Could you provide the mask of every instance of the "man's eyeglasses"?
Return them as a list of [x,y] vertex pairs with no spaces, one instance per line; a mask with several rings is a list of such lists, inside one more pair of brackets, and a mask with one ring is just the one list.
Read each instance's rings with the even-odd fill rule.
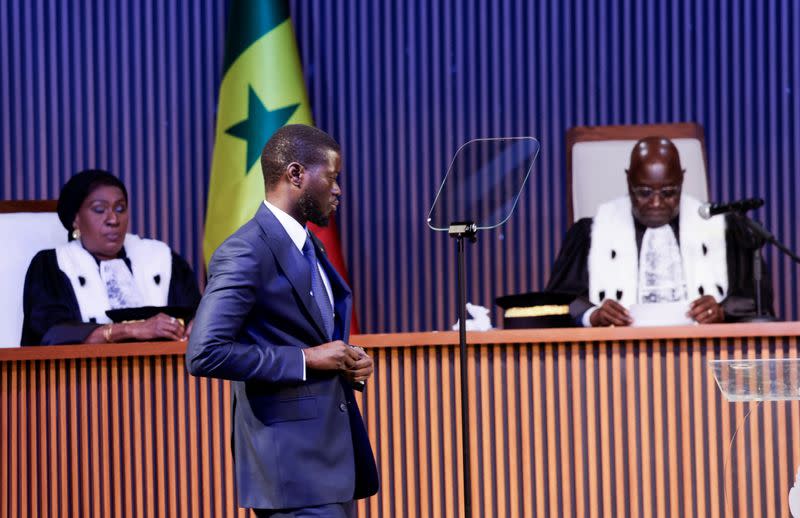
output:
[[632,187],[631,191],[636,198],[641,201],[651,200],[657,193],[662,200],[671,200],[679,196],[681,192],[681,188],[678,186],[672,186],[659,189],[653,189],[649,187],[641,186],[643,187]]

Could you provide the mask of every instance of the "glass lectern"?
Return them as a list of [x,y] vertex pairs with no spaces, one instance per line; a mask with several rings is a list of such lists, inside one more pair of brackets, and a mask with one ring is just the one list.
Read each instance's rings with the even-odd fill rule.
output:
[[[800,400],[800,358],[776,358],[774,359],[750,359],[710,360],[709,365],[718,386],[724,397],[732,403],[752,403],[734,433],[731,440],[724,464],[722,476],[727,477],[728,460],[733,456],[735,441],[753,411],[764,402],[782,402]],[[788,491],[788,507],[794,518],[800,518],[800,470],[798,470],[795,488],[775,488],[775,491]],[[726,491],[725,498],[727,507],[729,498]],[[763,458],[764,462],[771,462],[773,459]]]

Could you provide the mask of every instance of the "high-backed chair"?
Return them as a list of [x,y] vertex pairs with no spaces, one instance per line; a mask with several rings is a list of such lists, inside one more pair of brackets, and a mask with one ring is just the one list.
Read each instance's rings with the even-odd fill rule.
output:
[[581,218],[595,216],[598,205],[627,193],[625,170],[628,166],[631,152],[636,141],[646,136],[663,136],[671,139],[678,149],[682,166],[686,172],[682,191],[702,201],[708,201],[708,181],[703,127],[696,123],[673,123],[669,124],[607,126],[580,126],[569,129],[566,134],[567,166],[568,216],[570,224]]
[[0,347],[14,347],[20,345],[23,318],[22,297],[26,272],[32,258],[39,251],[57,246],[67,241],[67,233],[56,215],[56,201],[0,201],[0,239],[4,245],[4,249],[0,255],[0,328]]

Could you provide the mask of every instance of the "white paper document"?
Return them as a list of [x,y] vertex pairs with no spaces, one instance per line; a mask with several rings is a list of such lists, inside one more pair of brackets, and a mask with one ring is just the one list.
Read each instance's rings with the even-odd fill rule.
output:
[[686,300],[677,302],[642,304],[635,304],[628,308],[630,314],[633,321],[632,326],[636,327],[657,326],[672,326],[691,325],[695,323],[687,314],[689,310],[689,304]]

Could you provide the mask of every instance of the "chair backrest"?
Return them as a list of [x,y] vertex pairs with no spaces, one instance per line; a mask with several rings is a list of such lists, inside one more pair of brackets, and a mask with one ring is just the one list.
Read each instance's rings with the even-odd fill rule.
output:
[[20,345],[23,316],[22,300],[25,276],[31,260],[38,251],[54,247],[67,242],[67,233],[57,217],[55,201],[0,201],[0,238],[5,245],[5,249],[0,255],[0,326],[0,347],[14,347]]
[[683,191],[702,201],[708,201],[708,182],[703,127],[696,123],[674,123],[668,124],[609,126],[580,126],[569,129],[566,134],[567,158],[568,217],[570,224],[584,217],[593,217],[599,205],[627,193],[625,170],[628,166],[631,152],[636,141],[647,136],[663,136],[671,139],[678,149],[682,167],[686,170]]

